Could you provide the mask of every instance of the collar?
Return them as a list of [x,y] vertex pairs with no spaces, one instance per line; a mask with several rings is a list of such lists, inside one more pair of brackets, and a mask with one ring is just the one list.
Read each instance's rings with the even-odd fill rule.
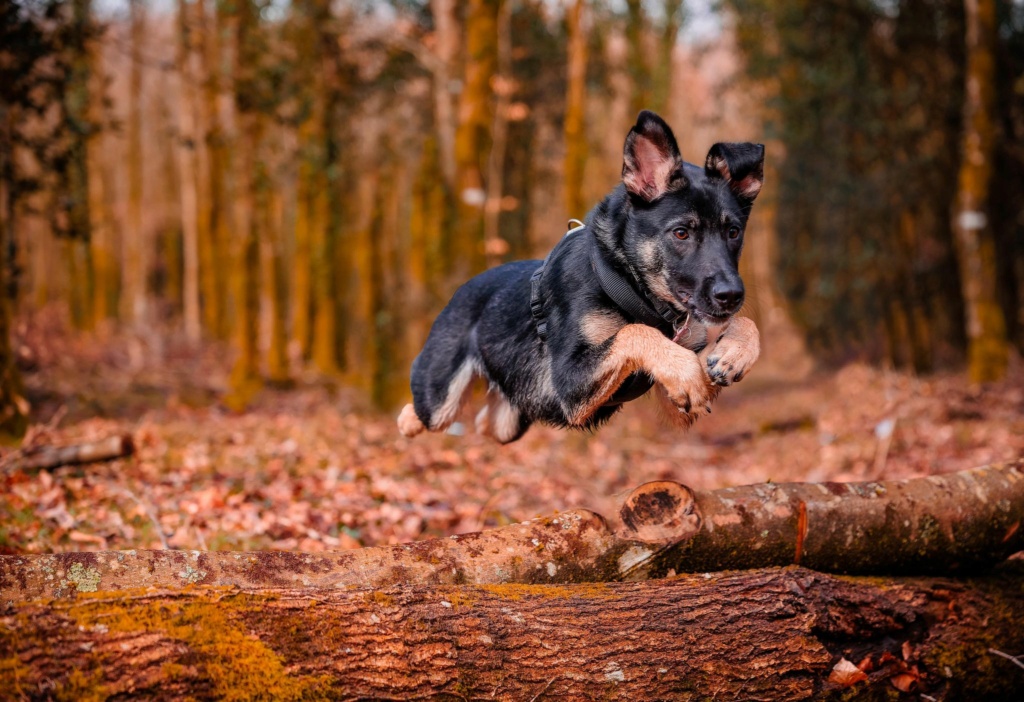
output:
[[[621,310],[625,312],[632,320],[657,329],[675,341],[686,327],[689,317],[687,312],[680,313],[663,301],[647,293],[636,271],[627,263],[629,278],[604,256],[596,240],[591,242],[591,265],[603,290]],[[531,295],[530,306],[538,336],[543,340],[547,340],[547,323],[544,312],[544,301],[541,284],[551,253],[531,275]],[[578,225],[566,232],[566,238],[585,229],[586,225],[578,220],[570,220],[570,224]]]
[[635,321],[657,328],[670,337],[675,337],[686,324],[689,316],[686,312],[680,313],[660,299],[648,294],[634,268],[627,263],[629,277],[608,261],[595,239],[592,245],[591,254],[591,263],[603,290],[613,301]]

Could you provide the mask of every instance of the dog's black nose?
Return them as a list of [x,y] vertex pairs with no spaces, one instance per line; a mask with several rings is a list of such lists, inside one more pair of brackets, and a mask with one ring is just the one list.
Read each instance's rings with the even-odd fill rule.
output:
[[712,286],[711,293],[711,297],[723,311],[731,312],[735,310],[742,304],[744,297],[744,289],[742,284],[737,281],[721,281],[716,283]]

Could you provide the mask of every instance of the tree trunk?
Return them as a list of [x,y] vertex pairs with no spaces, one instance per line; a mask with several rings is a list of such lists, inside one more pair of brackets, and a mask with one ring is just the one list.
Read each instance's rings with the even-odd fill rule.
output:
[[185,338],[189,343],[196,344],[201,340],[201,328],[199,294],[199,202],[196,116],[198,101],[191,33],[190,11],[186,0],[178,0],[178,31],[177,66],[180,88],[178,104],[178,138],[177,151],[181,184],[180,192],[183,247],[183,315]]
[[90,49],[92,25],[90,0],[74,0],[71,5],[71,30],[69,34],[70,51],[68,84],[64,94],[64,108],[68,138],[66,178],[69,235],[72,240],[68,246],[69,299],[72,322],[78,329],[91,329],[93,325],[92,308],[92,268],[89,244],[91,236],[91,223],[89,191],[88,140],[94,128],[89,119],[90,95],[90,79],[92,72],[92,55]]
[[627,65],[631,81],[631,111],[633,117],[641,110],[651,108],[652,88],[651,71],[646,51],[646,29],[647,21],[646,14],[642,0],[627,0],[628,19],[626,29],[626,34],[628,45]]
[[665,0],[663,4],[663,25],[658,50],[657,62],[652,77],[653,88],[652,93],[652,107],[667,118],[679,113],[672,108],[673,96],[672,89],[674,61],[674,51],[683,20],[684,10],[684,0]]
[[213,174],[213,159],[211,145],[211,125],[216,119],[214,106],[215,93],[211,87],[208,44],[213,18],[207,13],[205,0],[192,0],[189,15],[190,27],[189,31],[190,43],[189,62],[190,82],[188,89],[189,108],[194,117],[194,152],[196,168],[196,201],[197,215],[196,232],[197,256],[196,305],[198,318],[195,323],[209,335],[216,336],[220,309],[220,301],[217,294],[217,268],[220,261],[214,237],[215,228]]
[[463,280],[482,270],[484,266],[484,209],[486,201],[486,186],[483,179],[485,157],[490,147],[492,118],[492,94],[491,79],[497,69],[497,21],[501,0],[470,0],[466,9],[465,28],[466,46],[464,87],[460,98],[458,126],[456,133],[455,150],[458,184],[458,235],[454,248],[456,264],[452,273]]
[[203,313],[207,332],[222,340],[228,336],[228,308],[227,276],[219,264],[228,259],[231,236],[231,210],[229,193],[230,167],[227,139],[219,102],[231,102],[224,89],[222,34],[227,26],[223,4],[215,2],[210,10],[206,11],[206,0],[202,0],[197,11],[202,13],[207,29],[204,33],[204,57],[206,82],[203,87],[203,118],[207,128],[207,147],[209,166],[208,196],[210,211],[209,238],[206,255],[214,264],[200,267],[203,294]]
[[142,64],[141,45],[144,40],[144,3],[140,0],[129,0],[130,20],[130,53],[127,133],[128,148],[127,157],[128,202],[127,213],[127,226],[122,241],[123,250],[122,275],[122,316],[138,329],[147,321],[147,297],[148,245],[142,222],[142,203],[143,191],[141,121]]
[[282,230],[283,208],[281,193],[270,184],[270,175],[264,165],[261,172],[262,184],[259,191],[257,210],[259,219],[261,270],[263,285],[263,299],[268,312],[262,317],[268,321],[267,380],[276,387],[285,387],[291,382],[287,351],[288,339],[288,325],[287,272],[285,263],[285,244]]
[[484,248],[487,266],[492,267],[499,265],[509,250],[508,242],[501,238],[501,223],[502,201],[504,194],[504,176],[509,127],[508,112],[515,86],[513,73],[511,22],[512,16],[512,2],[501,2],[496,19],[497,48],[496,72],[491,81],[496,98],[491,127],[491,142],[487,162],[486,196],[484,216]]
[[249,1],[236,5],[234,18],[232,76],[236,129],[233,159],[234,171],[234,245],[233,268],[231,273],[233,300],[233,325],[236,357],[230,378],[230,390],[224,401],[230,408],[239,411],[246,407],[260,386],[258,346],[259,304],[259,249],[257,231],[256,201],[258,182],[256,172],[260,166],[259,150],[262,136],[262,117],[254,110],[252,91],[252,71],[256,70],[255,52],[259,50],[255,38],[259,20],[258,10]]
[[347,332],[346,287],[352,269],[347,264],[349,247],[342,242],[343,229],[347,226],[346,205],[343,196],[347,191],[350,162],[346,155],[339,132],[342,128],[340,114],[345,103],[342,63],[337,37],[330,23],[330,3],[318,2],[311,6],[317,20],[316,42],[318,51],[317,80],[322,87],[323,105],[317,115],[314,130],[319,139],[323,166],[312,180],[311,221],[312,290],[313,314],[311,333],[311,358],[315,367],[322,373],[337,375],[345,365],[345,336]]
[[81,596],[71,601],[6,604],[0,614],[0,662],[11,693],[22,698],[144,697],[148,699],[299,698],[449,699],[780,700],[885,698],[901,688],[938,700],[1017,699],[1024,673],[992,650],[1010,654],[1024,650],[1022,570],[1006,566],[994,576],[972,580],[840,578],[797,568],[684,576],[651,582],[565,586],[427,586],[366,590],[200,588],[170,591],[134,591]]
[[9,257],[15,235],[15,195],[13,191],[14,173],[13,153],[7,136],[12,130],[11,113],[6,106],[0,105],[0,128],[5,130],[0,136],[0,445],[18,442],[27,430],[29,405],[25,398],[20,374],[10,336],[13,324],[13,301],[7,291],[11,288],[9,278],[12,264]]
[[957,197],[953,215],[953,226],[960,268],[968,337],[968,371],[973,382],[988,382],[1002,379],[1006,373],[1008,358],[1008,345],[1005,320],[998,300],[995,246],[988,213],[989,192],[992,175],[996,126],[994,116],[996,105],[995,82],[996,0],[964,0],[967,56],[963,133]]
[[455,15],[455,3],[451,0],[432,0],[430,4],[436,39],[434,51],[436,62],[433,72],[433,91],[440,170],[447,190],[451,192],[455,191],[457,174],[455,151],[457,116],[453,105],[452,86],[453,77],[456,73],[456,64],[459,52],[459,43],[458,25]]
[[568,73],[564,135],[566,145],[565,172],[564,176],[566,213],[566,218],[582,218],[588,209],[583,194],[584,170],[588,153],[585,115],[586,105],[587,43],[584,13],[586,8],[585,0],[576,0],[566,11],[568,38]]

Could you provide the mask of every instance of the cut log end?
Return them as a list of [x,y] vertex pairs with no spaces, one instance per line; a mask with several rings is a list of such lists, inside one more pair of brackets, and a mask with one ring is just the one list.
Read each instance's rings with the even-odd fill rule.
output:
[[652,543],[672,543],[682,541],[696,534],[700,529],[702,521],[700,514],[696,510],[696,498],[694,492],[687,486],[671,481],[652,481],[635,488],[626,499],[620,510],[622,537]]

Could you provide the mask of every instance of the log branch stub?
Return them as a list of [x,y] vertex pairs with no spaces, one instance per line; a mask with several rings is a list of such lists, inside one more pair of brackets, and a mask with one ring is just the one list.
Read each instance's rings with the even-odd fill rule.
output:
[[[932,578],[869,579],[831,576],[796,567],[673,577],[659,581],[608,584],[397,587],[374,590],[195,588],[78,595],[75,599],[0,606],[0,666],[11,694],[31,699],[129,696],[160,700],[190,698],[358,699],[716,700],[890,699],[896,680],[933,700],[1017,700],[1024,672],[987,650],[1024,651],[1024,596],[1020,563],[1011,561],[989,577],[967,581]],[[868,678],[847,689],[829,681],[831,671],[843,659],[862,665]]]
[[653,543],[682,541],[697,533],[701,525],[700,515],[695,512],[695,494],[689,487],[672,481],[652,481],[635,488],[627,497],[620,510],[620,518],[623,527],[622,537]]

